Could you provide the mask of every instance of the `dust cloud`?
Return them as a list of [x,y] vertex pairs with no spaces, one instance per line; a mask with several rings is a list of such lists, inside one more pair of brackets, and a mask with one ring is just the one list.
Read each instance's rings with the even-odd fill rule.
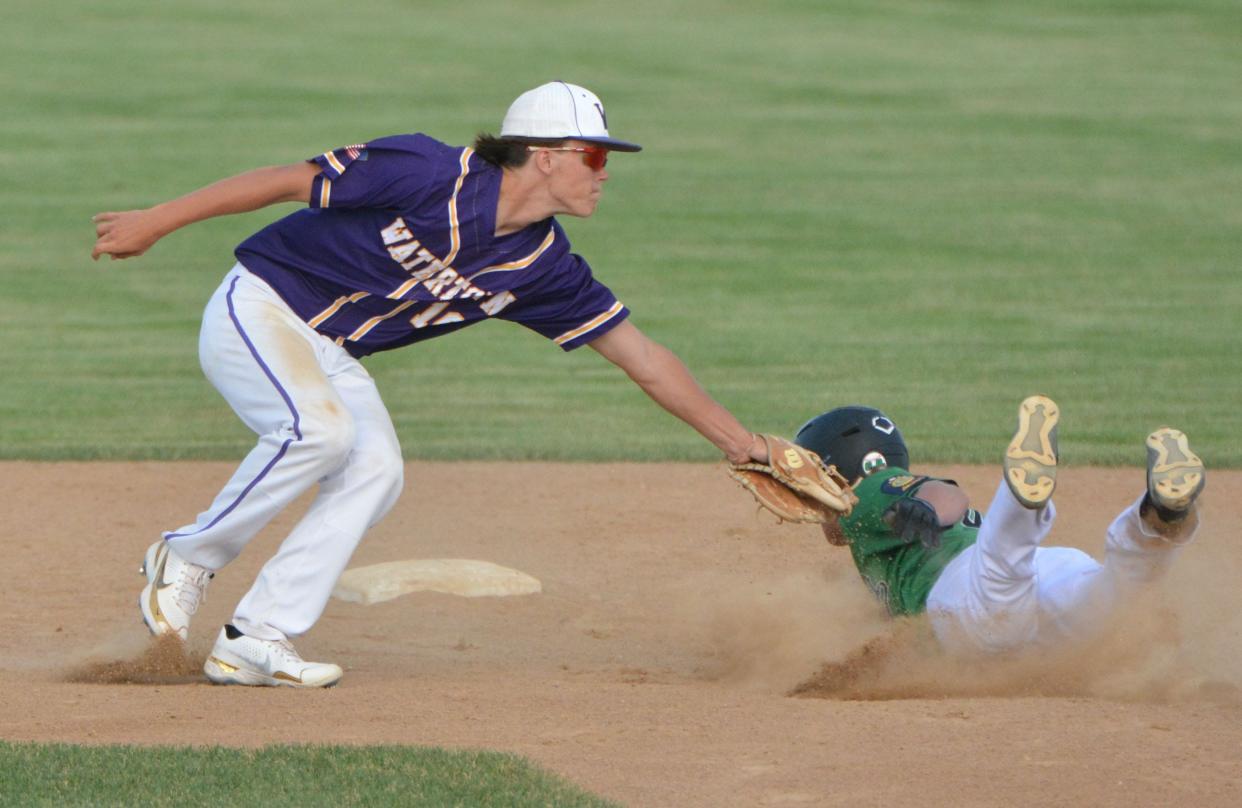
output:
[[895,621],[888,632],[856,648],[843,657],[823,663],[818,671],[789,691],[794,696],[855,700],[923,699],[957,697],[1091,697],[1140,702],[1213,701],[1242,704],[1242,693],[1237,670],[1205,670],[1191,649],[1195,643],[1176,614],[1167,607],[1138,606],[1089,646],[991,656],[953,656],[941,651],[922,620]]
[[699,618],[703,635],[707,637],[713,652],[701,672],[706,678],[761,691],[782,692],[798,684],[825,659],[844,659],[858,648],[882,636],[891,628],[883,609],[860,582],[851,568],[809,570],[773,580],[759,580],[745,586],[714,593]]
[[992,656],[952,656],[941,649],[924,617],[890,620],[850,568],[827,569],[754,584],[717,598],[703,625],[715,651],[703,672],[709,679],[800,697],[852,700],[927,699],[969,697],[1094,697],[1114,700],[1161,703],[1195,701],[1242,704],[1242,596],[1235,584],[1237,571],[1214,552],[1186,553],[1169,578],[1146,590],[1117,615],[1108,629],[1088,646]]
[[165,635],[157,637],[145,638],[140,646],[128,638],[92,652],[92,656],[103,656],[112,658],[83,663],[69,670],[64,679],[69,682],[95,684],[176,684],[202,681],[203,656],[191,654],[181,640],[174,636]]

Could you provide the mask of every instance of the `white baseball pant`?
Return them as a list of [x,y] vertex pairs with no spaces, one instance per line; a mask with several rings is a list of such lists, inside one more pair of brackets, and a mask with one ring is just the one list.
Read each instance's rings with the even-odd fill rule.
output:
[[1002,480],[979,529],[976,543],[950,562],[928,595],[927,613],[941,646],[954,651],[1004,652],[1021,648],[1061,646],[1089,640],[1107,627],[1119,608],[1135,590],[1161,576],[1171,563],[1179,547],[1191,541],[1198,526],[1197,514],[1190,514],[1175,543],[1162,537],[1140,519],[1141,497],[1119,514],[1108,528],[1103,565],[1076,548],[1039,546],[1050,530],[1057,514],[1051,501],[1039,511],[1022,507]]
[[238,264],[231,270],[206,307],[200,337],[200,361],[207,377],[259,440],[206,511],[191,524],[163,535],[179,556],[215,571],[230,562],[266,523],[317,482],[320,489],[305,515],[293,528],[236,609],[233,621],[245,634],[264,639],[280,639],[304,633],[317,621],[362,535],[393,507],[403,485],[403,465],[397,435],[372,378],[359,362],[331,340],[315,332],[292,311],[268,284]]

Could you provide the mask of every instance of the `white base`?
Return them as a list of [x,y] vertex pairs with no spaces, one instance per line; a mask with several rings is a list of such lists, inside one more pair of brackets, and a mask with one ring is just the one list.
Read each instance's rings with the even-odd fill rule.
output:
[[348,570],[342,574],[332,595],[340,600],[368,605],[386,601],[410,592],[431,591],[468,597],[522,595],[542,592],[541,582],[525,573],[484,561],[459,559],[413,559],[382,563]]

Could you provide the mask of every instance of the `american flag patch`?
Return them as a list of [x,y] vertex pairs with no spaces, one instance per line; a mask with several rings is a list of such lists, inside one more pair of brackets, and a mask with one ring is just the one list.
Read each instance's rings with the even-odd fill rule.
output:
[[341,176],[349,164],[357,160],[367,160],[366,144],[354,144],[326,152],[313,159],[324,169],[327,176],[331,179],[335,179]]

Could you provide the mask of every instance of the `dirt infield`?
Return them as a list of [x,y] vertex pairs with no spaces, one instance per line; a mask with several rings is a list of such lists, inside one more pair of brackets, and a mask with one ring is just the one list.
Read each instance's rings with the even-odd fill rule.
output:
[[[1165,582],[1133,610],[1116,634],[1087,657],[968,667],[934,656],[919,625],[887,623],[853,572],[846,551],[828,547],[812,527],[781,525],[759,514],[715,466],[668,464],[409,464],[405,497],[359,548],[355,565],[410,558],[478,558],[518,569],[543,581],[542,595],[471,599],[421,592],[369,607],[333,600],[320,624],[297,644],[305,656],[339,662],[347,671],[339,688],[316,692],[212,687],[195,673],[216,632],[291,523],[279,520],[216,579],[191,634],[189,661],[148,641],[136,604],[142,553],[159,532],[187,522],[232,470],[227,464],[0,464],[6,500],[0,589],[0,738],[146,744],[385,743],[481,747],[520,753],[596,792],[634,806],[874,805],[1242,805],[1242,546],[1242,472],[1211,472],[1204,504],[1204,530]],[[1068,468],[1062,473],[1053,541],[1100,553],[1106,523],[1140,490],[1142,470]],[[997,480],[995,468],[933,468],[960,481],[977,504],[985,505]]]

